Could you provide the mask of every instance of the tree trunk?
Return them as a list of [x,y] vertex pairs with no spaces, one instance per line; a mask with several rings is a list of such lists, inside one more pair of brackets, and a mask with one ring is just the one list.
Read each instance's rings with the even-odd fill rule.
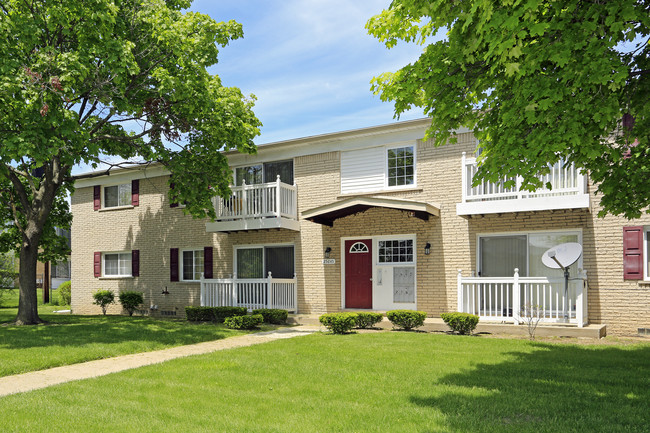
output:
[[38,315],[38,302],[36,282],[36,272],[38,257],[38,241],[29,243],[24,242],[20,252],[19,275],[19,303],[18,314],[16,320],[16,324],[21,325],[31,325],[43,322]]

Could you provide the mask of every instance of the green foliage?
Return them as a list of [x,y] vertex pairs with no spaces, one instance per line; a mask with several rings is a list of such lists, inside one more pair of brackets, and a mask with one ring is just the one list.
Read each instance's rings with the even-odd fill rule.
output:
[[115,298],[114,293],[110,290],[103,290],[101,289],[93,293],[94,304],[100,306],[102,310],[103,315],[106,315],[106,312],[109,305],[115,303]]
[[345,334],[351,331],[357,324],[357,313],[345,312],[339,313],[330,313],[322,315],[319,318],[320,323],[324,325],[331,332],[335,334]]
[[58,290],[57,288],[59,305],[71,305],[71,281],[65,281],[59,285]]
[[442,313],[441,317],[446,324],[455,332],[462,335],[467,334],[471,334],[476,327],[479,321],[479,317],[468,313],[454,312],[449,313]]
[[281,309],[257,309],[252,312],[254,314],[262,314],[265,323],[274,324],[285,324],[288,316],[288,311]]
[[247,314],[247,309],[244,307],[230,307],[226,306],[218,307],[197,307],[189,306],[185,307],[186,315],[188,321],[209,321],[221,323],[228,317]]
[[227,328],[234,329],[246,329],[248,330],[256,328],[264,322],[264,317],[260,314],[254,314],[252,315],[241,315],[228,317],[224,319],[224,324]]
[[357,317],[356,328],[371,328],[376,324],[382,321],[383,317],[382,313],[368,312],[357,312]]
[[426,313],[421,311],[405,310],[392,310],[388,311],[386,315],[389,320],[395,327],[406,330],[411,330],[418,327],[422,326],[427,315]]
[[[395,0],[379,15],[371,18],[366,25],[368,32],[391,48],[400,40],[427,44],[418,60],[393,73],[385,73],[373,79],[371,89],[385,101],[393,101],[396,117],[414,107],[420,107],[432,121],[427,134],[438,145],[457,141],[454,131],[465,127],[473,129],[482,149],[479,172],[474,179],[475,186],[484,180],[494,181],[519,175],[523,177],[522,190],[533,190],[547,185],[538,175],[549,173],[548,165],[563,160],[587,170],[602,196],[603,215],[608,212],[636,219],[644,209],[650,213],[650,107],[647,102],[650,91],[650,18],[647,1],[585,2],[577,0],[554,2],[539,0],[496,3],[488,0],[434,1],[424,3],[405,0]],[[637,120],[619,129],[624,117]]]
[[[195,217],[216,217],[210,198],[216,195],[230,196],[231,174],[224,151],[255,152],[254,138],[259,134],[260,121],[253,114],[254,96],[244,96],[238,88],[224,86],[219,77],[207,70],[217,63],[220,48],[243,36],[242,26],[234,21],[219,22],[203,14],[188,11],[191,1],[123,1],[103,0],[29,3],[11,0],[3,3],[0,12],[0,34],[12,36],[0,39],[0,157],[0,203],[0,227],[7,222],[18,222],[0,236],[0,251],[19,250],[26,245],[22,253],[52,260],[64,258],[67,248],[54,233],[54,226],[69,227],[70,215],[65,198],[67,192],[72,192],[75,179],[71,169],[79,163],[96,167],[105,159],[160,163],[172,173],[175,187],[170,193],[170,200],[188,203],[183,211]],[[38,323],[36,307],[28,304],[17,313],[21,323]],[[24,290],[36,290],[35,281]]]
[[16,271],[15,259],[13,255],[6,253],[4,254],[0,253],[0,304],[4,295],[7,294],[12,293],[18,273]]
[[130,291],[119,292],[119,301],[123,308],[128,311],[129,316],[132,316],[137,307],[143,303],[143,296],[142,292]]

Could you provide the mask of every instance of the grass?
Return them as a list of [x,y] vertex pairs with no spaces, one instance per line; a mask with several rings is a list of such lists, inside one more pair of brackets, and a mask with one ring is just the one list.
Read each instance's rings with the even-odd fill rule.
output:
[[[17,308],[0,308],[0,377],[15,374],[121,355],[162,349],[168,347],[221,339],[232,336],[241,335],[247,332],[227,329],[223,325],[191,323],[181,319],[173,320],[167,319],[163,320],[146,317],[106,316],[85,316],[53,314],[53,311],[64,308],[59,306],[41,305],[39,309],[39,316],[49,324],[34,326],[16,326],[9,324],[16,318]],[[4,305],[13,305],[9,301]]]
[[650,421],[647,403],[650,399],[650,345],[598,346],[540,343],[519,340],[398,332],[386,332],[339,336],[320,334],[170,361],[166,363],[0,399],[0,416],[4,432],[134,431],[241,432],[485,432],[646,432]]

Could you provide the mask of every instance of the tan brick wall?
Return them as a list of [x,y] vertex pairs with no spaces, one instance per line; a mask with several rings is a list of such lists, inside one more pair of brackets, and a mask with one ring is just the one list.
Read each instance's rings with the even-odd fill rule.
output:
[[[140,184],[140,207],[103,212],[93,211],[92,188],[79,188],[72,197],[73,223],[72,253],[73,307],[74,313],[99,314],[99,307],[92,305],[92,292],[100,288],[120,290],[137,288],[145,293],[145,305],[157,304],[160,310],[183,312],[183,306],[199,304],[199,283],[169,282],[169,248],[214,247],[215,276],[227,276],[232,273],[233,247],[238,245],[287,243],[295,245],[300,312],[317,313],[340,310],[341,306],[341,238],[415,233],[417,241],[417,308],[436,316],[445,311],[455,310],[457,303],[456,283],[458,268],[468,275],[476,269],[476,242],[478,234],[569,229],[581,230],[584,248],[583,264],[589,275],[589,322],[607,324],[609,334],[634,334],[638,327],[650,327],[650,284],[623,281],[622,244],[622,226],[627,225],[650,225],[650,215],[632,223],[616,217],[597,218],[598,199],[593,197],[591,210],[578,210],[513,213],[466,217],[456,216],[456,204],[461,201],[461,152],[473,153],[475,140],[471,132],[459,136],[458,144],[435,148],[430,142],[419,142],[417,152],[417,187],[407,191],[378,194],[424,201],[440,204],[440,216],[423,221],[401,211],[377,208],[337,220],[331,228],[304,220],[300,221],[300,233],[284,229],[217,234],[205,232],[205,221],[192,219],[177,208],[170,208],[166,197],[167,177],[141,179]],[[298,187],[299,213],[340,199],[340,152],[329,152],[294,158],[295,181]],[[141,257],[141,276],[132,279],[102,280],[93,278],[93,251],[116,251],[139,249]],[[335,265],[322,265],[323,253],[327,246],[331,247]],[[422,249],[428,241],[432,246],[431,255],[425,256]],[[114,305],[109,312],[118,313],[121,309]],[[169,295],[161,295],[163,287],[168,287]]]

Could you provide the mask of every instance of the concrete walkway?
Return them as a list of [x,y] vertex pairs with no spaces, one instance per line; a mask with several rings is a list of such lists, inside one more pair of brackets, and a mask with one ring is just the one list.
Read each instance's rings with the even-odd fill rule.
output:
[[0,378],[0,397],[4,396],[43,388],[71,381],[91,378],[158,363],[182,357],[208,353],[221,350],[255,345],[275,340],[307,335],[320,330],[319,326],[300,326],[271,331],[176,347],[155,351],[126,355],[37,371]]

